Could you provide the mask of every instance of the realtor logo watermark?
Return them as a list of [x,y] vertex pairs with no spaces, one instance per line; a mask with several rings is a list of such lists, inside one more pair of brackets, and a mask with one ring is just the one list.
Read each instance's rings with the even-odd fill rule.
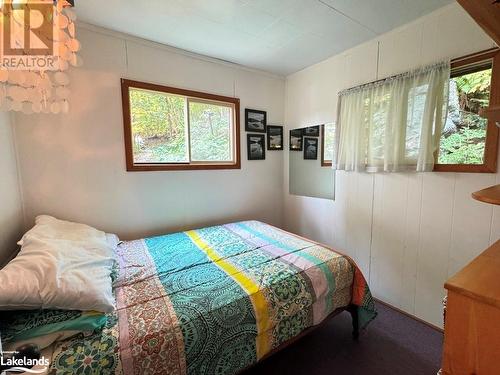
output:
[[57,59],[55,55],[56,50],[55,37],[59,37],[59,29],[57,23],[58,18],[55,13],[54,1],[50,0],[26,1],[0,0],[1,10],[1,30],[2,36],[0,40],[0,68],[12,70],[37,70],[44,71],[57,69]]
[[20,358],[15,357],[20,353],[13,351],[4,351],[0,353],[0,368],[4,369],[0,371],[0,375],[6,375],[12,373],[18,373],[25,372],[31,374],[40,374],[46,372],[50,363],[49,359],[42,356],[38,359],[22,357]]

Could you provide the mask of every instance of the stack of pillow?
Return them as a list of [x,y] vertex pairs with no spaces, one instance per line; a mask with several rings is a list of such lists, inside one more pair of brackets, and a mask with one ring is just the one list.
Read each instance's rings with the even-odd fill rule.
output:
[[42,349],[58,339],[65,338],[80,332],[90,332],[100,328],[106,323],[106,313],[112,312],[115,307],[112,284],[112,275],[115,265],[115,250],[119,242],[117,236],[107,234],[86,225],[59,220],[49,216],[37,216],[35,227],[26,233],[18,244],[22,246],[19,254],[0,271],[0,329],[3,343],[13,343],[17,345],[27,342],[38,344]]

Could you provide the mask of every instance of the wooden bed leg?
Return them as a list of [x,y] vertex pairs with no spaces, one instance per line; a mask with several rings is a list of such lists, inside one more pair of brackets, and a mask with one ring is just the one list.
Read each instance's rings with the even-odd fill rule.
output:
[[359,329],[358,314],[358,310],[357,306],[353,305],[350,305],[347,310],[348,310],[352,318],[352,322],[353,330],[352,335],[354,340],[358,340],[359,338]]

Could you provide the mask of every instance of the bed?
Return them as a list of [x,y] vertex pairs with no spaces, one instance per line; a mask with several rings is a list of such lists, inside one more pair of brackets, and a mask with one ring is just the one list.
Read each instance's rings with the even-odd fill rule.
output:
[[122,243],[117,249],[118,269],[114,282],[116,310],[108,315],[104,328],[86,337],[81,335],[56,343],[52,348],[50,374],[67,374],[72,373],[127,374],[237,374],[279,350],[328,318],[346,310],[353,316],[354,336],[376,316],[373,299],[361,272],[351,259],[319,244],[257,221],[244,221]]

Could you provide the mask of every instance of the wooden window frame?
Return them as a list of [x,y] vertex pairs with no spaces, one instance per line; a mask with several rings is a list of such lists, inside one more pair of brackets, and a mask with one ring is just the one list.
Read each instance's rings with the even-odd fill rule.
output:
[[[496,126],[495,121],[490,120],[488,121],[485,145],[485,154],[483,164],[442,164],[436,163],[434,167],[434,172],[455,172],[478,173],[497,173],[498,142],[499,128]],[[451,70],[475,64],[481,61],[492,59],[492,72],[490,96],[490,107],[500,104],[500,48],[493,48],[488,50],[466,56],[452,60],[451,65]],[[436,151],[436,159],[437,159],[439,151]]]
[[[126,168],[128,172],[159,171],[200,170],[235,169],[241,169],[240,140],[240,99],[201,92],[165,86],[143,82],[125,79],[121,78],[121,83],[125,149],[126,161]],[[184,96],[195,101],[208,101],[214,104],[219,104],[233,107],[233,134],[232,149],[234,159],[230,162],[215,162],[211,161],[199,162],[175,163],[134,163],[130,103],[130,88],[140,89]]]
[[332,161],[329,161],[324,159],[325,155],[325,125],[327,124],[324,124],[320,126],[321,149],[321,166],[324,167],[332,167]]

